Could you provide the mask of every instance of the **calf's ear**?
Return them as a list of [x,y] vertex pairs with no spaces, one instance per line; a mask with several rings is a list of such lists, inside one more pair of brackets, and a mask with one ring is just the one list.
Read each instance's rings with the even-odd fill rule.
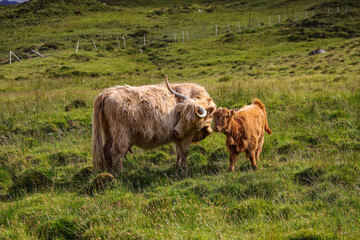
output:
[[210,108],[206,108],[206,110],[208,115],[212,115],[215,111],[215,108],[213,107],[208,107]]

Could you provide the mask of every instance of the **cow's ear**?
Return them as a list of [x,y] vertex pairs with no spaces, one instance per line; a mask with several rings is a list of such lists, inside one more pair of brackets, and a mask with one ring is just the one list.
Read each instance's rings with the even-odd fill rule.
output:
[[176,112],[179,114],[184,114],[185,112],[185,106],[187,106],[183,103],[178,103],[176,106]]
[[208,115],[212,115],[215,111],[215,108],[213,107],[208,107],[210,108],[206,108],[206,110]]
[[186,120],[189,121],[192,119],[195,114],[194,112],[195,108],[194,105],[190,104],[183,104],[182,108],[181,106],[181,111],[179,111],[182,116],[185,117]]

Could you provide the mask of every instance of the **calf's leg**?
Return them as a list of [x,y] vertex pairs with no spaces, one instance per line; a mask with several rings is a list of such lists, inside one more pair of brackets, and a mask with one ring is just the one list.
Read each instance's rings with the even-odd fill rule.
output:
[[256,162],[256,154],[254,149],[250,149],[252,150],[246,150],[246,157],[249,158],[249,159],[251,163],[251,167],[255,172],[258,168]]
[[262,148],[264,141],[264,137],[263,135],[260,139],[259,143],[258,144],[258,148],[256,150],[256,160],[259,161],[259,156],[262,150]]
[[239,153],[234,149],[230,147],[229,146],[230,156],[230,165],[228,170],[229,172],[233,172],[234,170],[234,166],[238,158]]

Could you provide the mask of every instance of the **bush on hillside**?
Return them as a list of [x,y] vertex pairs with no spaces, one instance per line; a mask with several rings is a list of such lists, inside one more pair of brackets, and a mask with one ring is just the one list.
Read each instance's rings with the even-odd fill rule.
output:
[[16,179],[9,189],[9,194],[14,197],[21,195],[25,193],[30,193],[39,190],[43,191],[53,186],[53,183],[51,179],[42,172],[35,170],[31,170],[29,171],[24,173]]

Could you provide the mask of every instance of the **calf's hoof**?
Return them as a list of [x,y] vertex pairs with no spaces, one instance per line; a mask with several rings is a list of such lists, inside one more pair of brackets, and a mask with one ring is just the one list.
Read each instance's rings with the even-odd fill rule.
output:
[[229,167],[228,172],[234,172],[234,167]]
[[259,170],[257,169],[259,168],[255,165],[252,165],[251,168],[255,171]]

